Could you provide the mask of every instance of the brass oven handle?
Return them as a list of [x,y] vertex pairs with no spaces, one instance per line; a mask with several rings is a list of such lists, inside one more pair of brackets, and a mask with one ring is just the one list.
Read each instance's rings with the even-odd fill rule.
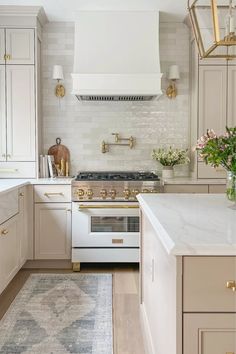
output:
[[51,192],[52,193],[45,193],[43,194],[47,197],[50,197],[52,195],[53,196],[57,196],[57,195],[61,196],[65,196],[64,195],[62,192],[58,193],[59,192],[55,193]]
[[79,209],[137,209],[140,207],[137,205],[106,205],[86,205],[80,204],[79,207]]
[[124,242],[124,240],[122,239],[112,239],[112,243],[115,244],[123,244]]

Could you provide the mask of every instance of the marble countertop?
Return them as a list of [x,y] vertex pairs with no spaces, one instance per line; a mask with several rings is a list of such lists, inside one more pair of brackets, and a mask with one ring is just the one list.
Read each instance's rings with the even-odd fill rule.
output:
[[140,194],[137,198],[144,213],[151,223],[164,247],[169,254],[178,255],[236,255],[236,211],[230,208],[233,204],[227,200],[226,195],[214,194],[159,194],[155,195],[147,194]]
[[72,178],[42,178],[38,179],[0,179],[0,193],[2,193],[18,188],[31,184],[34,185],[40,185],[45,184],[43,185],[53,184],[70,185],[72,180]]

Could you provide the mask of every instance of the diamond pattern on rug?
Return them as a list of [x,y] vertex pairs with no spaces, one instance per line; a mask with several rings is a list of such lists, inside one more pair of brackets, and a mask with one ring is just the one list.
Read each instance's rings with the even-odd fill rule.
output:
[[16,298],[0,323],[0,354],[65,354],[69,353],[88,354],[112,354],[112,276],[108,274],[32,274]]

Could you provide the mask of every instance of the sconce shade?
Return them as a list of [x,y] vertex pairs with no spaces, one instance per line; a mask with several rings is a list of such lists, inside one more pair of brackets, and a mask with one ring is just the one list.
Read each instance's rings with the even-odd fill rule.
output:
[[178,65],[172,65],[169,67],[168,78],[170,80],[176,80],[180,79],[180,76],[179,69]]
[[62,80],[64,79],[63,70],[62,66],[60,65],[54,65],[53,68],[53,79],[58,80]]

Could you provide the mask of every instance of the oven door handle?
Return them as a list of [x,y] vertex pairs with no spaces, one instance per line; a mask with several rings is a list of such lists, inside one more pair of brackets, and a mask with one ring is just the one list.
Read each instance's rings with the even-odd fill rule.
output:
[[88,205],[80,204],[78,208],[79,210],[82,209],[138,209],[139,207],[139,205],[124,205],[120,204],[114,205],[116,204],[110,205]]

